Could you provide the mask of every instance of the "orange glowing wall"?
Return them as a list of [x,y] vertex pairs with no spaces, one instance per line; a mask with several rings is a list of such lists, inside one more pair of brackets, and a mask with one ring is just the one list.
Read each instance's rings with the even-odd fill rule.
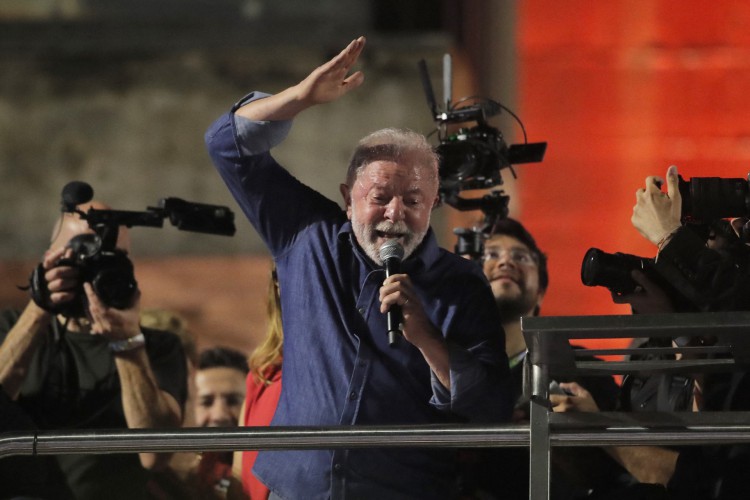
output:
[[530,229],[550,256],[551,286],[542,308],[545,315],[629,314],[629,307],[612,304],[607,289],[584,287],[580,280],[580,266],[585,251],[591,247],[652,257],[656,249],[639,235],[630,222],[636,192],[648,175],[663,175],[670,163],[678,166],[683,177],[704,176],[745,177],[750,169],[750,2],[680,0],[638,1],[610,0],[605,2],[522,0],[518,1],[518,111],[529,133],[529,141],[548,141],[546,160],[540,165],[519,168],[518,194],[521,208],[517,215]]

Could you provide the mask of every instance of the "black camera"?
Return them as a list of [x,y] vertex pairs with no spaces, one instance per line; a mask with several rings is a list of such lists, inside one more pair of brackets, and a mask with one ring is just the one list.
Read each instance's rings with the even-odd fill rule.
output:
[[609,254],[597,248],[590,248],[584,256],[581,269],[581,279],[583,284],[587,286],[603,286],[618,294],[624,294],[633,292],[637,285],[630,274],[634,270],[649,272],[653,263],[653,259],[618,252]]
[[64,304],[60,313],[68,317],[83,317],[86,313],[85,293],[83,289],[83,282],[89,282],[97,296],[105,305],[119,309],[126,309],[131,306],[134,296],[138,289],[133,266],[125,251],[116,248],[112,249],[103,249],[101,238],[95,234],[81,234],[72,238],[66,246],[72,250],[73,256],[69,259],[62,259],[58,264],[77,267],[80,273],[79,277],[80,283],[74,298],[71,302]]
[[[437,126],[439,143],[436,150],[440,158],[439,169],[440,184],[439,193],[441,201],[461,211],[480,210],[486,215],[482,228],[458,228],[454,230],[459,239],[456,246],[456,253],[476,259],[481,256],[487,229],[493,225],[496,220],[507,217],[509,198],[501,189],[479,198],[461,198],[460,193],[465,190],[486,189],[503,184],[501,170],[508,167],[515,176],[512,166],[519,163],[542,162],[546,149],[546,142],[527,143],[526,132],[522,122],[510,109],[491,99],[478,97],[465,98],[456,102],[452,102],[451,60],[446,53],[443,65],[445,109],[441,111],[437,105],[425,60],[419,60],[419,69],[423,87],[432,116]],[[499,130],[489,125],[487,119],[498,114],[503,109],[515,119],[523,131],[524,144],[508,146]],[[454,132],[449,132],[447,125],[474,122],[473,126],[460,128]]]
[[647,278],[660,288],[669,299],[673,308],[678,311],[688,312],[696,310],[696,304],[682,291],[674,286],[669,280],[656,270],[654,259],[619,252],[610,254],[596,248],[590,248],[584,256],[581,268],[581,282],[587,286],[602,286],[617,294],[628,294],[634,292],[639,285],[632,277],[631,273],[635,270],[643,272]]
[[88,184],[75,180],[66,185],[62,193],[62,213],[76,213],[94,232],[77,235],[66,244],[73,256],[59,260],[58,265],[76,267],[79,271],[79,285],[75,292],[75,299],[56,307],[50,302],[50,295],[44,275],[45,271],[41,263],[32,273],[29,286],[32,298],[38,305],[51,312],[69,317],[85,317],[87,308],[86,298],[82,283],[90,283],[97,296],[106,306],[122,309],[130,307],[138,288],[132,263],[124,250],[115,247],[120,226],[130,227],[137,226],[162,227],[165,217],[179,229],[188,231],[231,236],[235,233],[234,215],[228,207],[190,202],[176,198],[161,199],[158,207],[149,207],[145,212],[110,210],[90,208],[85,213],[76,207],[93,199],[93,189]]
[[719,219],[737,217],[750,217],[750,174],[747,179],[740,178],[694,177],[687,181],[679,176],[679,189],[682,199],[682,217],[685,222],[694,222],[709,223]]

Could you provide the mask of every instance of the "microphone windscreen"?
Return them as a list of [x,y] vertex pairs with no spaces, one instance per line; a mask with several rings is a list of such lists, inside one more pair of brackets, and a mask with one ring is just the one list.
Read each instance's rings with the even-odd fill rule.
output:
[[87,183],[80,181],[72,181],[65,185],[62,192],[62,201],[64,209],[73,210],[78,205],[89,202],[93,197],[93,188]]
[[379,255],[382,262],[384,263],[388,260],[394,258],[400,261],[404,258],[404,250],[400,243],[394,239],[390,239],[383,244],[379,250]]

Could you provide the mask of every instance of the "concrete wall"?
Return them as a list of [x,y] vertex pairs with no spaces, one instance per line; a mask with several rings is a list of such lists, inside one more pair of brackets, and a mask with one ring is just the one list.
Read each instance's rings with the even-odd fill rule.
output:
[[[178,50],[130,53],[126,51],[73,53],[0,53],[0,197],[3,206],[0,215],[0,305],[22,306],[28,297],[17,289],[47,247],[52,225],[59,214],[60,189],[71,180],[84,180],[93,186],[96,197],[121,210],[144,210],[164,197],[173,196],[193,201],[229,206],[236,213],[237,235],[233,238],[182,232],[165,222],[165,228],[132,228],[131,237],[138,278],[144,291],[142,307],[171,307],[189,318],[201,344],[228,343],[249,351],[265,331],[263,297],[269,263],[266,250],[229,195],[204,149],[203,134],[210,123],[250,89],[276,91],[296,82],[342,46],[327,43],[320,46],[300,44],[266,48],[250,47],[227,50]],[[407,127],[427,133],[433,128],[416,67],[419,58],[426,58],[437,81],[442,55],[449,45],[444,36],[395,41],[372,36],[360,66],[366,75],[366,85],[344,100],[309,111],[298,119],[287,142],[274,155],[303,181],[336,200],[351,149],[358,138],[375,129],[387,126]],[[442,227],[441,214],[436,214],[436,227]],[[445,243],[452,246],[450,230]]]

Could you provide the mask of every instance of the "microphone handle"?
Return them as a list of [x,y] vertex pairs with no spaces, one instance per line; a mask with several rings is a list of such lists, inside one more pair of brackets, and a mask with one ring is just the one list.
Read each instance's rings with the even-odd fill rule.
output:
[[[401,324],[403,320],[401,305],[393,304],[386,313],[387,317],[387,326],[389,345],[392,347],[396,345],[400,336],[402,335]],[[398,274],[400,271],[400,261],[397,259],[388,259],[385,263],[385,268],[386,278],[394,274]]]

